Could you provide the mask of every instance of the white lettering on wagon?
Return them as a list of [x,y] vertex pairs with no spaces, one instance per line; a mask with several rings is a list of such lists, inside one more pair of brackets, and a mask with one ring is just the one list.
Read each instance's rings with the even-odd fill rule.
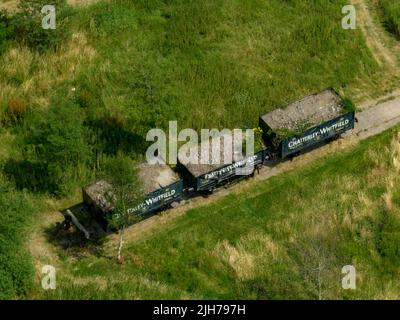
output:
[[321,128],[319,130],[308,135],[300,138],[294,138],[294,139],[290,141],[288,145],[289,149],[294,149],[303,144],[309,141],[319,140],[317,139],[321,136],[322,136],[326,135],[335,130],[340,129],[344,127],[349,124],[350,120],[349,119],[345,119],[345,120],[340,121],[333,124],[329,126]]
[[176,192],[175,188],[164,193],[154,197],[150,197],[145,200],[144,202],[137,206],[133,208],[128,209],[127,212],[130,214],[132,214],[138,211],[150,206],[155,204],[161,201],[162,200],[164,200],[174,196],[176,193]]
[[257,155],[254,155],[244,160],[240,161],[237,162],[225,167],[207,174],[203,177],[206,179],[212,179],[216,177],[218,177],[225,174],[225,173],[229,173],[234,170],[241,167],[251,165],[255,163],[253,162],[257,159]]

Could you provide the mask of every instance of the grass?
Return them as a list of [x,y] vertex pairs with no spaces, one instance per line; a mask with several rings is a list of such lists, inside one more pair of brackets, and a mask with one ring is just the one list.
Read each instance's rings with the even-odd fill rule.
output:
[[[24,183],[15,180],[18,175],[8,173],[0,178],[10,192],[3,195],[10,201],[15,198],[42,203],[39,207],[48,212],[47,203],[54,203],[54,190],[38,191],[39,179],[30,177],[47,176],[34,168],[45,168],[48,164],[37,156],[47,143],[47,151],[56,155],[62,165],[53,163],[61,189],[75,190],[94,177],[104,158],[111,158],[120,150],[136,158],[141,156],[146,146],[145,136],[148,130],[155,127],[166,128],[169,120],[178,120],[180,128],[252,128],[257,126],[258,115],[331,85],[345,96],[359,100],[367,93],[380,92],[385,71],[380,69],[366,45],[360,30],[346,31],[341,28],[341,7],[348,3],[344,0],[251,1],[229,0],[206,1],[110,0],[93,2],[90,6],[58,7],[59,32],[68,36],[66,40],[58,44],[55,51],[38,51],[12,39],[7,41],[0,55],[0,169],[6,174],[5,164],[13,164]],[[169,226],[154,239],[140,244],[129,249],[134,264],[117,265],[102,256],[74,263],[60,251],[63,268],[60,289],[49,295],[34,291],[39,297],[143,297],[278,297],[287,293],[291,298],[306,288],[302,297],[313,297],[310,284],[304,283],[283,242],[276,244],[277,235],[267,236],[265,222],[272,223],[263,209],[262,199],[240,200],[229,198],[216,206],[190,212],[178,223]],[[272,273],[287,277],[294,286],[292,295],[271,278],[264,275],[259,282],[251,280],[256,273],[258,248],[263,243],[271,248],[265,254],[282,262],[271,267]],[[67,140],[62,128],[71,127],[80,132],[91,132],[82,146],[89,150],[84,162],[70,164],[63,146],[67,142],[72,149],[76,144]],[[46,134],[46,128],[51,129],[52,136],[27,146],[33,130]],[[70,118],[57,121],[62,106],[71,107],[71,114],[79,114],[79,121]],[[279,195],[279,184],[265,184],[259,188],[267,195],[273,185]],[[270,212],[279,204],[271,201],[287,201],[277,197],[266,203]],[[219,224],[227,224],[226,233],[220,236],[215,228]],[[281,182],[283,188],[300,179],[293,176]],[[278,206],[274,218],[282,218],[287,208]],[[179,261],[176,255],[183,246],[188,254]],[[21,210],[27,215],[26,226],[35,209]],[[10,106],[19,106],[17,118],[10,110]],[[231,201],[238,206],[231,211],[225,211]],[[187,242],[201,232],[207,237]],[[211,215],[219,217],[215,220],[201,221]],[[245,232],[256,225],[253,236]],[[18,290],[8,293],[14,297],[22,292]],[[125,271],[114,275],[115,268],[121,268]],[[152,252],[159,255],[161,262],[152,257]],[[167,235],[167,229],[175,234],[175,238]],[[21,230],[20,244],[26,235]],[[167,252],[175,258],[165,259]],[[271,293],[264,289],[272,285]],[[39,127],[37,119],[43,119]],[[193,230],[193,236],[185,230]],[[197,260],[199,254],[205,258]]]
[[178,119],[180,127],[199,129],[205,127],[231,128],[254,127],[257,122],[257,115],[329,86],[349,94],[360,79],[374,78],[377,66],[367,48],[359,31],[349,32],[340,28],[342,1],[331,2],[317,1],[310,3],[306,1],[285,2],[277,1],[212,1],[166,2],[152,1],[123,1],[99,2],[87,7],[70,9],[67,24],[73,33],[71,39],[64,43],[56,54],[39,55],[22,48],[12,49],[3,55],[0,76],[4,90],[0,99],[0,109],[5,110],[9,98],[15,96],[23,98],[34,108],[45,108],[52,99],[56,101],[68,97],[76,99],[86,107],[122,113],[130,119],[135,131],[143,136],[149,128],[156,126],[166,127],[168,120]]
[[33,288],[33,281],[34,269],[31,257],[25,245],[26,240],[28,233],[35,212],[32,204],[27,195],[23,193],[17,192],[9,185],[0,181],[0,209],[2,213],[0,219],[0,263],[1,267],[0,272],[0,299],[5,299],[25,295]]
[[383,14],[385,18],[385,24],[388,30],[398,37],[400,38],[400,3],[395,1],[387,0],[380,0],[380,5],[383,12]]
[[[210,298],[238,299],[316,299],[318,294],[315,268],[321,265],[322,299],[399,299],[399,283],[395,281],[400,275],[399,245],[400,209],[399,173],[400,169],[400,137],[397,130],[391,130],[362,142],[346,152],[320,159],[300,170],[291,172],[254,185],[239,195],[229,195],[211,205],[190,210],[186,214],[158,227],[152,232],[127,245],[125,252],[125,262],[120,266],[108,252],[90,253],[90,249],[70,250],[58,249],[60,259],[58,285],[57,290],[50,292],[36,291],[36,297],[54,299],[83,299],[88,298],[103,299]],[[357,290],[341,290],[341,267],[351,264],[357,268]]]

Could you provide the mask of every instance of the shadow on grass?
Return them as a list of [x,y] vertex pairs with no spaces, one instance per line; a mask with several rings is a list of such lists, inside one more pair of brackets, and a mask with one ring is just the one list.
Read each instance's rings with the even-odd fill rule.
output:
[[78,204],[60,211],[63,216],[68,218],[67,211],[69,209],[82,225],[90,234],[90,239],[86,238],[84,233],[75,226],[72,222],[67,219],[60,223],[60,222],[44,230],[47,241],[51,242],[61,249],[66,255],[71,256],[78,259],[87,257],[91,255],[98,257],[105,257],[104,248],[103,244],[104,244],[106,237],[108,233],[104,231],[87,211],[82,203]]
[[57,188],[55,184],[51,181],[47,168],[47,164],[38,163],[34,163],[30,161],[26,160],[22,160],[8,159],[4,166],[4,170],[5,175],[15,182],[16,187],[19,191],[25,189],[32,192],[40,192],[53,191]]

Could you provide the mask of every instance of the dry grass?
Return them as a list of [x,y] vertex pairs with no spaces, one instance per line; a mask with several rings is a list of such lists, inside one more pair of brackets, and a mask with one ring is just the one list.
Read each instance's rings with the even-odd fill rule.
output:
[[244,280],[254,278],[260,272],[264,272],[269,268],[265,268],[266,265],[273,263],[282,255],[281,249],[279,247],[268,234],[255,233],[257,234],[250,234],[240,239],[236,245],[231,245],[228,241],[224,240],[217,245],[213,253],[232,268],[235,272],[239,279]]
[[94,3],[99,0],[67,0],[67,3],[72,6],[82,6],[89,5]]
[[13,0],[2,0],[0,4],[0,10],[6,10],[8,12],[15,12],[17,10],[18,2],[19,1]]
[[[2,89],[0,93],[0,103],[4,111],[10,97],[17,96],[25,97],[30,105],[36,107],[47,107],[49,103],[49,98],[52,94],[52,91],[64,81],[73,81],[78,73],[92,61],[97,53],[88,43],[86,36],[83,32],[75,32],[67,43],[55,54],[46,54],[45,57],[31,51],[25,47],[12,48],[0,58],[0,85]],[[68,91],[64,94],[68,95]]]

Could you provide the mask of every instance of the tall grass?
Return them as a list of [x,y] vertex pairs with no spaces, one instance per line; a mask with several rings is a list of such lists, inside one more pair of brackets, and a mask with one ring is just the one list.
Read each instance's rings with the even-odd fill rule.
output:
[[346,32],[340,26],[340,15],[341,2],[309,1],[221,1],[174,1],[166,3],[159,1],[142,2],[114,1],[111,9],[108,4],[100,3],[80,12],[79,19],[84,29],[89,30],[98,51],[98,61],[77,81],[78,93],[83,89],[97,95],[96,104],[110,109],[116,104],[135,122],[137,131],[142,133],[155,126],[166,127],[167,121],[177,119],[180,126],[198,129],[205,127],[255,127],[258,115],[305,95],[331,85],[339,90],[347,88],[358,76],[374,73],[376,66],[359,33]]
[[12,299],[26,295],[33,288],[33,278],[34,270],[32,260],[26,249],[25,244],[27,233],[27,228],[32,220],[32,216],[34,212],[33,206],[24,194],[16,192],[12,187],[0,180],[0,209],[2,213],[0,217],[0,299]]
[[380,0],[380,5],[382,9],[385,19],[385,23],[389,31],[396,35],[398,37],[400,37],[400,4],[398,1],[386,0]]
[[[178,128],[233,128],[256,127],[259,114],[270,111],[300,97],[330,86],[345,92],[361,78],[374,78],[377,66],[366,47],[359,31],[349,32],[341,28],[341,5],[345,2],[312,1],[226,1],[138,1],[115,0],[98,2],[86,7],[62,6],[59,10],[64,22],[58,26],[68,37],[56,47],[56,52],[39,52],[15,43],[0,56],[0,114],[3,124],[20,136],[29,136],[29,125],[22,125],[22,130],[18,129],[21,122],[31,121],[18,114],[18,123],[10,124],[9,108],[13,101],[21,101],[30,113],[42,112],[68,103],[82,108],[85,117],[83,124],[92,132],[96,132],[94,140],[101,144],[99,152],[112,156],[121,150],[135,157],[141,156],[147,145],[145,137],[148,130],[155,127],[166,129],[169,120],[178,120]],[[98,166],[98,157],[87,165],[87,176],[93,176],[91,170]],[[65,176],[74,176],[73,171]],[[21,153],[25,148],[21,143]]]
[[93,6],[68,11],[73,37],[62,45],[55,55],[33,56],[21,49],[16,52],[5,53],[3,59],[5,70],[0,74],[6,91],[0,101],[4,111],[8,96],[21,96],[37,106],[47,105],[58,87],[64,88],[56,94],[59,99],[72,94],[67,89],[76,88],[73,94],[86,106],[111,110],[117,108],[133,121],[135,132],[142,135],[154,126],[166,127],[167,121],[177,119],[180,126],[198,129],[205,127],[255,127],[259,115],[300,97],[331,85],[340,90],[346,90],[360,77],[373,75],[376,65],[364,43],[360,31],[348,32],[340,28],[342,1],[261,1],[156,1],[119,1],[96,2]]

